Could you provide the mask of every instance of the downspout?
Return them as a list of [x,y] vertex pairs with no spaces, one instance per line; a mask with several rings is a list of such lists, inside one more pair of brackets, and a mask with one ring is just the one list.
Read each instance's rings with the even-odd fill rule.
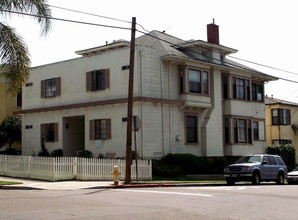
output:
[[[168,140],[170,153],[172,153],[172,128],[171,111],[171,106],[172,105],[168,104],[168,111],[169,117],[168,115],[169,119],[168,117],[169,123],[169,138]],[[171,88],[170,84],[171,80],[170,69],[170,61],[168,61],[168,99],[171,100]]]
[[[162,127],[162,155],[164,158],[165,154],[165,146],[164,129],[164,114],[163,110],[164,106],[163,102],[161,102],[161,112],[162,110],[161,114],[162,120],[161,119]],[[161,99],[162,101],[164,97],[163,96],[163,64],[161,56],[160,59],[160,70],[161,86]]]

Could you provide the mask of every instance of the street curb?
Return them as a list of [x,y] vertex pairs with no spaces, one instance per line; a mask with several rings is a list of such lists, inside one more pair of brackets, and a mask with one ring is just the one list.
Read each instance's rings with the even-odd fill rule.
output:
[[192,183],[188,184],[188,183],[181,184],[169,183],[156,184],[152,183],[154,184],[127,184],[117,185],[103,186],[99,186],[84,188],[85,189],[114,189],[133,188],[142,188],[167,187],[194,187],[213,186],[226,186],[226,184],[224,183]]
[[[85,187],[79,188],[76,190],[93,189],[118,189],[137,188],[149,188],[168,187],[195,187],[214,186],[224,186],[227,184],[221,183],[176,183],[157,183],[141,184],[138,183],[134,184],[127,184],[113,185],[113,184],[105,186],[99,186]],[[1,187],[0,185],[0,190],[48,190],[50,189],[48,189],[36,187],[17,185],[2,185]],[[66,187],[65,190],[69,190]]]

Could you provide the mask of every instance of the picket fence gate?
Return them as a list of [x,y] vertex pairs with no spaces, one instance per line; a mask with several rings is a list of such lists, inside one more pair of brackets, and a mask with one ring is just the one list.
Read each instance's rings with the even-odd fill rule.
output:
[[[124,180],[126,161],[123,159],[107,159],[91,158],[69,157],[49,157],[27,156],[0,155],[0,176],[4,176],[24,178],[50,181],[79,180],[86,181],[91,180],[106,181],[113,180],[112,172],[114,166],[118,166],[121,173],[120,180]],[[136,161],[134,159],[131,166],[131,180],[152,180],[152,160],[138,160],[136,165]]]

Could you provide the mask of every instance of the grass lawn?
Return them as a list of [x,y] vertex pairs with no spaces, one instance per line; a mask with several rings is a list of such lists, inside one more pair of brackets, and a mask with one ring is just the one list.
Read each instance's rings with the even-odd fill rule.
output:
[[0,181],[0,186],[5,185],[10,185],[23,184],[21,182],[9,181]]

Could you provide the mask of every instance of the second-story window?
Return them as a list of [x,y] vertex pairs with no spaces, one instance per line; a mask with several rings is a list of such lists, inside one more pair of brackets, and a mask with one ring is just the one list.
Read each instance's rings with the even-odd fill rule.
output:
[[189,69],[188,73],[189,85],[189,92],[191,93],[204,94],[208,95],[209,93],[209,79],[208,72],[199,70]]
[[42,80],[41,83],[41,97],[43,98],[47,98],[59,96],[61,95],[61,78],[53,78],[51,79]]
[[264,85],[262,84],[252,83],[252,100],[254,101],[263,102],[264,98],[263,99],[264,95]]
[[110,84],[109,77],[109,69],[102,69],[100,70],[95,70],[87,73],[86,77],[87,77],[86,81],[87,87],[87,91],[93,91],[104,90],[108,88],[109,88]]
[[233,78],[233,98],[238,99],[245,99],[245,80],[243,79],[237,78]]
[[289,109],[273,109],[271,110],[272,118],[272,125],[290,125],[291,123],[291,114]]
[[22,107],[22,89],[20,89],[17,91],[16,100],[16,106],[18,107]]

